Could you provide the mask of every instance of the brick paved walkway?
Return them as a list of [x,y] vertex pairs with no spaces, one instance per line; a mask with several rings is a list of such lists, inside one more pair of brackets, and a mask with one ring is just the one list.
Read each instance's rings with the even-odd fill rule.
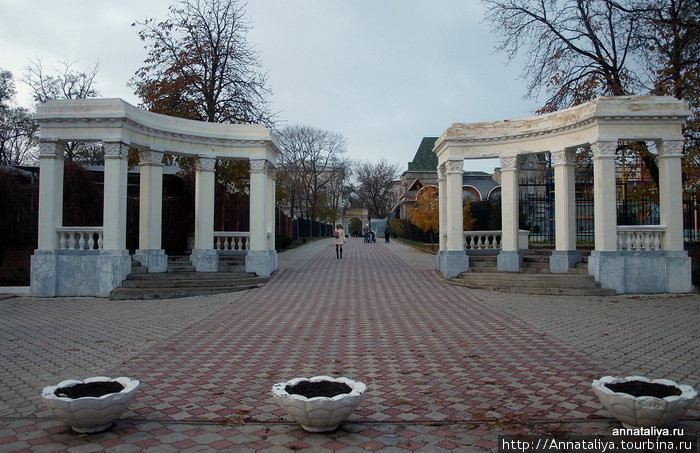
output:
[[[295,451],[495,451],[499,433],[608,433],[615,425],[590,392],[590,380],[603,374],[622,373],[653,361],[647,369],[676,373],[697,387],[699,297],[639,299],[640,306],[659,305],[669,320],[650,319],[644,310],[609,308],[621,302],[601,302],[614,316],[581,307],[594,301],[579,297],[540,297],[472,291],[449,285],[430,268],[433,258],[397,244],[364,244],[361,239],[350,239],[343,260],[337,260],[329,241],[320,241],[280,255],[281,268],[264,287],[243,293],[155,302],[119,302],[90,299],[39,300],[24,298],[1,300],[2,344],[1,390],[14,395],[0,406],[0,451]],[[44,408],[38,395],[41,387],[62,379],[98,374],[131,376],[143,381],[137,399],[112,431],[85,437],[75,436]],[[333,434],[309,434],[292,424],[270,399],[270,386],[280,380],[318,374],[344,375],[367,383],[368,395],[351,419]],[[669,359],[672,366],[656,363],[669,348],[655,346],[669,337],[680,352]],[[689,432],[699,432],[698,410],[680,424]],[[627,350],[623,358],[609,351],[619,344]],[[606,325],[624,321],[623,330],[616,333]],[[680,316],[668,312],[675,302],[682,311]],[[638,345],[622,341],[629,335]],[[643,329],[652,324],[658,333]]]

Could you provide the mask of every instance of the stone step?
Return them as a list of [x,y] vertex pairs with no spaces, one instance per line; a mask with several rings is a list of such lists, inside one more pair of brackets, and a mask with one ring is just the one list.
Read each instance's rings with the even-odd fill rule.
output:
[[526,255],[523,257],[523,261],[529,263],[539,263],[544,262],[549,263],[550,257],[550,255],[535,255],[537,256],[530,255]]
[[474,289],[520,293],[560,295],[615,295],[615,290],[600,289],[592,276],[576,273],[557,274],[526,272],[514,273],[495,272],[491,273],[477,272],[465,272],[450,281],[456,284]]
[[617,294],[613,289],[592,288],[564,288],[542,287],[521,287],[475,284],[456,282],[453,281],[452,284],[465,287],[472,289],[478,289],[492,291],[530,294],[553,295],[586,296],[611,296]]
[[193,279],[159,279],[125,280],[121,288],[179,288],[224,287],[251,286],[263,283],[268,280],[261,277],[243,277],[245,278],[215,279],[207,279],[203,278]]
[[110,295],[110,299],[115,300],[140,300],[163,299],[169,299],[216,294],[227,293],[253,289],[261,286],[261,284],[244,284],[239,286],[217,287],[187,288],[119,288],[112,291]]
[[472,267],[495,267],[497,262],[494,260],[490,261],[486,261],[474,260],[470,257],[469,262],[469,266]]
[[134,275],[129,275],[127,280],[193,280],[202,279],[209,280],[218,279],[225,280],[235,278],[246,278],[255,277],[256,273],[238,272],[234,273],[226,272],[187,272],[175,273],[165,272],[163,273],[154,273]]
[[465,272],[460,274],[458,278],[470,279],[476,281],[504,281],[517,282],[528,281],[545,280],[548,282],[561,282],[574,283],[588,280],[593,281],[592,276],[584,276],[566,273],[558,274],[543,273],[539,274],[527,273],[513,273],[507,272],[481,273]]

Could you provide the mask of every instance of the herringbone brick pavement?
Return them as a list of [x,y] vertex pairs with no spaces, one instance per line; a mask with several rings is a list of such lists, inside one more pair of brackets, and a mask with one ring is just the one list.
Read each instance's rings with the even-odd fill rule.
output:
[[[477,293],[446,284],[439,274],[408,265],[391,247],[354,240],[346,244],[344,258],[339,261],[328,242],[307,246],[318,253],[276,273],[264,287],[246,292],[231,303],[218,304],[209,314],[159,340],[122,363],[98,370],[94,374],[133,376],[143,381],[140,392],[130,410],[112,431],[83,438],[71,435],[38,401],[32,416],[5,417],[5,427],[0,430],[0,451],[43,451],[208,451],[438,451],[495,451],[499,433],[608,433],[612,423],[589,389],[592,378],[623,371],[590,352],[536,327],[507,310],[485,303]],[[270,399],[271,384],[292,378],[319,374],[344,375],[367,383],[367,397],[346,424],[333,434],[309,434],[292,424]],[[697,432],[696,414],[682,425],[692,432]]]

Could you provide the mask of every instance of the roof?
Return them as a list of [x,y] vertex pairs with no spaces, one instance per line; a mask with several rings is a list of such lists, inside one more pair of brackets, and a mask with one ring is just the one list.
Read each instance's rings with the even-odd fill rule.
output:
[[433,151],[433,147],[438,137],[424,137],[421,142],[412,161],[408,163],[408,171],[436,171],[438,164],[437,156]]

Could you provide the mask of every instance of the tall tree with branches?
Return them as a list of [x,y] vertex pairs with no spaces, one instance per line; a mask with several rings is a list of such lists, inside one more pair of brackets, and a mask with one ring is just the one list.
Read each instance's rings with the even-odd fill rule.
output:
[[[100,94],[95,85],[100,63],[82,70],[74,69],[75,62],[67,61],[60,61],[58,67],[51,73],[46,70],[40,57],[34,57],[25,68],[25,75],[22,80],[30,88],[33,99],[36,103],[41,104],[51,100],[62,99],[82,99],[96,97]],[[66,159],[86,165],[99,165],[103,163],[104,152],[100,144],[89,142],[69,142],[64,145]]]
[[0,166],[28,164],[31,160],[31,150],[36,142],[36,133],[39,126],[34,122],[30,113],[27,109],[14,105],[16,92],[12,72],[0,69]]
[[386,218],[396,201],[391,190],[392,182],[399,176],[399,168],[397,164],[392,165],[383,159],[377,163],[365,162],[359,162],[355,164],[355,185],[354,190],[356,195],[368,210],[370,218]]
[[341,197],[348,172],[348,165],[343,155],[346,151],[347,142],[341,133],[328,131],[304,125],[291,125],[281,129],[279,136],[281,151],[279,166],[285,174],[284,180],[288,185],[291,216],[297,211],[309,219],[316,220],[321,212],[329,208],[338,211],[341,201]]
[[148,53],[147,58],[130,82],[141,99],[144,107],[151,111],[185,118],[218,123],[260,123],[272,126],[273,116],[270,112],[268,98],[270,91],[267,85],[267,74],[262,71],[258,55],[246,38],[251,25],[246,17],[244,4],[238,0],[181,0],[169,8],[168,18],[162,22],[151,18],[131,25],[140,28],[138,32]]
[[[671,94],[694,104],[692,93],[678,91],[681,74],[692,77],[697,84],[697,53],[685,52],[697,46],[697,26],[698,0],[482,0],[486,8],[486,18],[499,38],[497,49],[506,53],[510,61],[519,53],[528,53],[521,76],[528,84],[526,96],[531,97],[539,95],[542,87],[549,95],[537,113],[545,113],[580,104],[602,95]],[[639,154],[653,179],[658,185],[658,169],[655,159],[644,143],[623,143],[620,147]],[[677,58],[684,54],[691,58]]]

